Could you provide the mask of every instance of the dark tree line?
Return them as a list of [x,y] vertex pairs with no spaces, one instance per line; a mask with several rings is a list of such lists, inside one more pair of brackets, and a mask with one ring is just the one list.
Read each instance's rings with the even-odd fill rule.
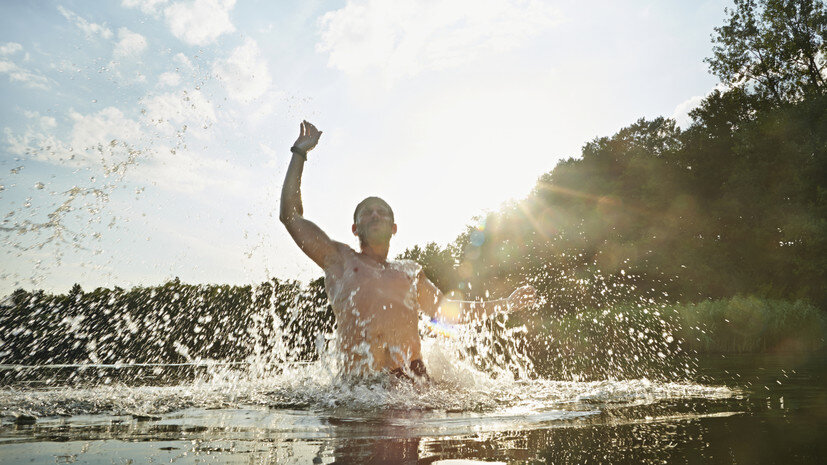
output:
[[207,360],[242,362],[255,355],[267,362],[290,360],[313,360],[316,356],[316,336],[333,331],[333,321],[321,280],[316,280],[303,287],[295,281],[284,282],[274,279],[258,286],[196,285],[183,284],[177,279],[160,286],[134,288],[130,290],[98,288],[85,293],[77,283],[66,295],[47,294],[42,291],[28,292],[21,289],[14,292],[9,303],[0,313],[0,364],[89,364],[179,363]]

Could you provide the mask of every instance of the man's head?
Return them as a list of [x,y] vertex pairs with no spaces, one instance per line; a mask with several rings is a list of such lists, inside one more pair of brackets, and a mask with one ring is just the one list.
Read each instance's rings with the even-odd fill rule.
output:
[[372,196],[361,201],[356,207],[354,211],[354,223],[352,227],[353,233],[358,236],[362,244],[371,244],[389,242],[392,235],[396,233],[397,227],[394,221],[394,214],[389,204],[381,198]]

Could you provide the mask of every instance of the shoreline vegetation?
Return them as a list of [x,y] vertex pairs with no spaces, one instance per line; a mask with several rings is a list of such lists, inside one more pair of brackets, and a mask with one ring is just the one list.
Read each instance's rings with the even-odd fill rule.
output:
[[[752,296],[737,296],[730,298],[703,301],[696,303],[667,305],[654,310],[632,304],[620,305],[610,309],[591,309],[544,322],[548,334],[565,341],[560,345],[577,348],[574,352],[587,352],[583,341],[600,341],[598,350],[612,350],[616,353],[624,344],[623,340],[645,337],[670,338],[680,343],[683,352],[690,354],[726,354],[815,351],[824,349],[827,336],[827,316],[812,305],[803,301],[785,301],[759,298]],[[667,333],[638,336],[643,329],[666,328]]]
[[[534,284],[543,300],[539,310],[512,316],[509,325],[526,325],[528,352],[544,359],[598,360],[603,372],[636,363],[635,356],[766,351],[803,351],[824,349],[827,305],[827,75],[827,10],[822,2],[803,0],[735,0],[722,26],[713,33],[713,55],[705,61],[722,82],[690,114],[692,124],[682,129],[670,118],[641,119],[609,136],[586,142],[579,156],[560,161],[551,172],[541,175],[529,196],[478,218],[453,243],[442,246],[433,243],[407,249],[399,257],[418,261],[432,281],[448,295],[467,300],[498,297],[519,284]],[[77,285],[64,296],[18,290],[0,308],[0,364],[163,361],[169,363],[202,359],[239,360],[255,356],[313,358],[334,326],[321,278],[306,285],[274,279],[259,286],[184,285],[176,279],[159,287],[84,291]]]
[[[154,288],[137,287],[130,290],[99,288],[86,293],[76,284],[68,294],[55,295],[17,290],[0,310],[0,365],[182,363],[206,361],[243,362],[252,360],[276,365],[285,361],[317,360],[319,347],[333,333],[335,321],[320,278],[304,286],[294,281],[284,282],[274,279],[257,286],[191,285],[175,280]],[[656,358],[715,353],[795,352],[824,350],[827,333],[827,314],[806,301],[785,301],[745,295],[690,303],[653,303],[648,299],[622,300],[593,307],[549,307],[497,316],[480,323],[495,328],[526,327],[520,342],[535,364],[552,373],[576,376],[582,373],[633,374]],[[588,300],[589,290],[581,289],[577,291]]]

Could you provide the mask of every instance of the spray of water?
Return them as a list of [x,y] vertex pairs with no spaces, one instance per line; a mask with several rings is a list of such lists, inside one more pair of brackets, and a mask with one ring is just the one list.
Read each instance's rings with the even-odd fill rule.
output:
[[[671,398],[724,397],[734,394],[727,389],[704,386],[687,381],[688,362],[679,353],[661,305],[643,305],[578,314],[549,321],[535,318],[535,313],[505,314],[453,328],[450,334],[436,334],[427,320],[422,320],[423,354],[432,382],[412,383],[380,373],[356,378],[342,374],[332,318],[320,280],[307,285],[274,280],[257,287],[193,286],[174,281],[157,288],[90,292],[77,288],[67,296],[18,293],[0,321],[4,336],[0,358],[3,389],[0,393],[0,414],[46,416],[74,414],[157,415],[186,408],[220,408],[249,407],[368,410],[401,409],[470,412],[560,410],[577,404],[591,412],[593,403],[652,403]],[[595,349],[588,348],[593,336]]]

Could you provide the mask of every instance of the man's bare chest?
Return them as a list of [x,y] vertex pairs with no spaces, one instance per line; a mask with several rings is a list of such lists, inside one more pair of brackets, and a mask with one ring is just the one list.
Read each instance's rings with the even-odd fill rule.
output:
[[385,263],[378,263],[356,255],[344,262],[338,273],[326,275],[326,283],[331,303],[335,309],[342,309],[354,307],[373,313],[377,310],[393,308],[413,310],[415,298],[415,279],[403,270],[395,262]]

